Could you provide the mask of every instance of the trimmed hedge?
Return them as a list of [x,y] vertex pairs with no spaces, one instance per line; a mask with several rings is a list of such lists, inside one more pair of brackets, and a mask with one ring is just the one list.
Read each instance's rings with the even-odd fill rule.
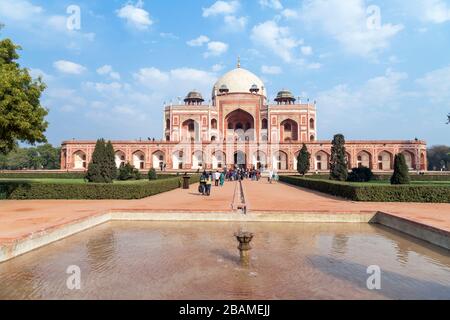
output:
[[395,186],[387,185],[359,186],[343,182],[337,182],[289,176],[280,176],[280,181],[290,184],[310,189],[355,201],[380,202],[413,202],[436,203],[450,203],[450,186],[403,185]]
[[13,179],[82,179],[86,176],[85,172],[26,172],[22,173],[16,172],[0,172],[0,178]]
[[[431,174],[423,175],[414,174],[410,174],[411,181],[450,181],[450,175],[435,175]],[[389,181],[392,175],[390,174],[374,174],[372,179],[370,180],[377,181]],[[329,180],[329,175],[327,174],[315,174],[311,175],[307,175],[306,178],[308,178],[316,180]]]
[[[181,177],[170,178],[134,184],[97,184],[93,183],[79,184],[38,183],[22,182],[0,182],[0,199],[17,200],[46,199],[86,199],[90,200],[111,199],[140,199],[179,188],[182,184],[182,178]],[[199,175],[191,176],[190,183],[195,183],[199,181]]]

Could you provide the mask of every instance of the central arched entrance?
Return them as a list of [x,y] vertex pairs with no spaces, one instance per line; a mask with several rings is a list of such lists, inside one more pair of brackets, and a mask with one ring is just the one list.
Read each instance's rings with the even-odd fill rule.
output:
[[226,116],[227,131],[228,137],[232,137],[233,140],[242,141],[254,141],[254,131],[255,125],[253,116],[249,113],[241,109],[237,109]]
[[246,155],[245,153],[241,151],[238,151],[234,153],[234,166],[237,168],[242,168],[242,169],[246,168],[247,161],[246,160]]

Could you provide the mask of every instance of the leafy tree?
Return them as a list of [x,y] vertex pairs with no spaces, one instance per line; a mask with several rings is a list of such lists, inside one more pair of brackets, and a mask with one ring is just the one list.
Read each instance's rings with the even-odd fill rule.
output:
[[338,134],[334,136],[332,143],[331,153],[330,174],[330,179],[340,181],[346,181],[348,176],[347,162],[345,148],[345,139],[342,134]]
[[113,180],[116,179],[117,175],[117,169],[115,161],[115,152],[112,144],[109,140],[105,147],[105,153],[107,169],[109,173],[109,177]]
[[40,98],[42,93],[46,87],[41,78],[33,81],[27,69],[23,68],[15,61],[20,58],[16,51],[22,49],[16,45],[9,39],[5,39],[0,42],[0,153],[7,153],[17,146],[17,141],[27,142],[33,144],[37,142],[45,142],[46,140],[44,133],[48,125],[44,118],[49,112],[40,105]]
[[157,176],[156,170],[153,168],[151,168],[148,173],[148,176],[149,180],[157,180],[158,177]]
[[47,143],[39,146],[36,149],[39,155],[42,168],[47,170],[60,169],[60,148],[56,148],[52,146],[53,145]]
[[29,148],[25,149],[28,162],[26,166],[26,168],[35,170],[40,169],[42,169],[42,162],[39,154],[36,148],[32,147],[33,148]]
[[450,146],[440,145],[436,146],[434,146],[428,149],[427,151],[428,169],[430,170],[437,171],[435,170],[440,171],[441,169],[446,170],[450,170]]
[[304,176],[309,170],[310,166],[310,162],[311,154],[309,153],[307,148],[305,144],[303,144],[302,148],[297,157],[297,170],[300,174]]
[[410,182],[410,177],[408,167],[405,158],[403,154],[400,153],[395,156],[394,163],[394,172],[391,178],[391,184],[394,185],[409,184]]
[[89,163],[86,178],[89,182],[100,183],[112,183],[111,170],[110,171],[109,160],[107,156],[106,144],[104,139],[98,139],[93,153],[91,162]]

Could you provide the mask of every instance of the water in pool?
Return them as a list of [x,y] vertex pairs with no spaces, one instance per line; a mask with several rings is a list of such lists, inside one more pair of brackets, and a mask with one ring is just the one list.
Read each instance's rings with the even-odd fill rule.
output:
[[[366,224],[239,223],[125,222],[110,222],[0,264],[0,299],[7,299],[450,299],[450,252],[385,228]],[[241,229],[253,232],[255,236],[251,244],[253,248],[250,252],[250,266],[240,265],[235,233]],[[367,266],[378,265],[381,269],[381,290],[371,290],[367,289]],[[81,289],[69,290],[66,283],[69,276],[66,272],[70,265],[79,266],[81,273]]]

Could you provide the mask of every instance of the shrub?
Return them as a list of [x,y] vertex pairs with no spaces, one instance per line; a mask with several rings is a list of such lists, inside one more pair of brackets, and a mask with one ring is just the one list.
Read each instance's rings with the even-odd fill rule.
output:
[[349,174],[348,181],[353,182],[368,182],[372,180],[374,175],[371,169],[366,167],[360,167],[358,168],[353,168],[351,173]]
[[330,179],[338,181],[346,181],[348,176],[348,172],[346,156],[345,145],[345,139],[342,134],[338,134],[333,137],[331,152],[330,171]]
[[303,146],[297,158],[297,170],[300,174],[304,176],[309,170],[310,166],[310,160],[311,154],[309,153],[307,148],[305,144],[303,144]]
[[409,184],[411,180],[410,179],[409,172],[404,155],[400,153],[395,156],[394,165],[394,172],[390,180],[392,185],[396,185]]
[[112,144],[111,141],[108,141],[105,146],[105,160],[106,173],[107,171],[109,177],[113,180],[117,178],[117,167],[115,161],[115,152]]
[[[175,189],[181,187],[181,178],[172,177],[170,178],[138,183],[107,184],[103,183],[99,184],[90,183],[82,184],[35,183],[31,182],[0,182],[0,199],[13,199],[17,200],[34,199],[87,199],[91,200],[110,199],[139,199]],[[199,176],[191,176],[190,183],[197,183],[199,180]]]
[[119,169],[118,180],[124,181],[129,180],[139,180],[141,179],[141,175],[138,169],[137,169],[132,165],[129,163],[124,164],[126,165],[122,165]]
[[98,139],[92,157],[92,159],[88,166],[88,169],[86,174],[86,178],[89,182],[98,183],[112,183],[113,179],[115,176],[115,169],[113,174],[112,172],[110,163],[111,161],[107,147],[104,139]]
[[151,180],[157,180],[158,178],[156,171],[154,168],[151,168],[148,173],[148,179]]
[[287,183],[298,186],[341,197],[355,201],[380,202],[413,202],[436,203],[450,203],[450,186],[437,186],[415,185],[375,185],[367,186],[363,185],[359,186],[343,182],[328,181],[288,176],[281,176],[280,180]]

